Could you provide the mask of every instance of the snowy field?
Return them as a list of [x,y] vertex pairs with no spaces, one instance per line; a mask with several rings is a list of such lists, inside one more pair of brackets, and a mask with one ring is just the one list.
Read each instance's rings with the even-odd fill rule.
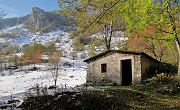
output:
[[[50,71],[46,69],[48,68],[47,64],[41,64],[36,66],[36,67],[40,68],[36,71],[22,71],[16,72],[2,71],[0,77],[0,106],[3,104],[7,103],[8,100],[12,97],[21,101],[23,100],[25,94],[24,94],[28,89],[36,86],[37,84],[41,86],[45,86],[48,87],[54,85],[54,82]],[[58,78],[57,82],[57,86],[62,87],[67,86],[67,88],[78,86],[84,84],[86,81],[86,70],[84,66],[77,66],[75,67],[62,67],[60,71],[60,75]],[[28,67],[23,67],[24,70],[30,68],[32,68],[32,66],[26,66]],[[76,64],[75,62],[74,64]],[[77,65],[79,65],[78,63]]]
[[[40,33],[38,32],[33,34],[26,29],[25,30],[23,24],[12,27],[8,27],[3,29],[4,34],[5,33],[9,33],[16,32],[20,33],[20,36],[16,38],[12,39],[8,38],[0,38],[0,43],[3,44],[10,44],[14,46],[15,46],[19,45],[21,49],[26,45],[30,45],[35,41],[38,43],[47,44],[45,43],[54,42],[56,45],[57,49],[62,51],[65,53],[66,57],[62,58],[63,62],[67,62],[71,64],[72,68],[67,66],[61,67],[60,74],[57,81],[57,86],[60,88],[64,87],[71,88],[84,84],[86,81],[86,64],[82,62],[83,60],[78,57],[77,59],[79,60],[72,60],[70,54],[73,50],[71,46],[72,42],[72,39],[70,39],[67,32],[64,32],[60,30],[54,31],[47,33]],[[9,100],[13,97],[15,99],[22,101],[28,89],[35,87],[37,84],[42,87],[48,87],[54,85],[54,81],[52,77],[51,72],[48,68],[48,64],[40,64],[35,66],[39,69],[36,71],[26,71],[33,68],[33,65],[23,67],[22,69],[23,71],[18,70],[0,71],[0,106],[5,105],[7,104],[8,100]],[[82,53],[78,53],[78,55],[80,54]]]

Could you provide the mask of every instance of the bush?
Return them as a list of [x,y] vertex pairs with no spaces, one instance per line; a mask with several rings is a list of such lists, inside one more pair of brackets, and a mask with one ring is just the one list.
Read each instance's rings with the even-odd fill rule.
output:
[[72,45],[75,51],[84,51],[85,47],[84,46],[80,41],[78,37],[76,37],[73,41]]
[[167,74],[171,75],[175,75],[178,71],[178,70],[177,66],[171,65],[173,64],[165,63],[162,62],[157,65],[154,65],[149,67],[146,72],[148,74],[143,75],[143,79],[151,78],[157,75],[158,74],[164,73],[165,75],[169,75]]
[[171,65],[173,64],[165,63],[160,63],[159,65],[155,66],[151,66],[149,69],[148,73],[152,75],[163,73],[168,74],[176,74],[178,70],[177,66]]
[[144,81],[146,83],[159,84],[169,84],[169,83],[173,84],[177,82],[177,76],[175,75],[162,73],[161,74],[157,74],[157,75]]

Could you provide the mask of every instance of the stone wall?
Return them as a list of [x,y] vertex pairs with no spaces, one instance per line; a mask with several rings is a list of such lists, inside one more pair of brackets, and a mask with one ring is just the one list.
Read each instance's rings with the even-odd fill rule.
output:
[[149,77],[150,76],[152,76],[148,74],[148,72],[151,66],[154,66],[159,64],[159,62],[152,58],[145,55],[142,55],[142,61],[141,59],[142,63],[142,78],[143,80]]
[[[108,82],[113,82],[119,85],[122,85],[122,77],[121,64],[121,60],[131,59],[132,67],[132,83],[137,83],[141,82],[141,56],[139,55],[129,54],[125,54],[109,52],[109,53],[106,54],[102,56],[97,58],[97,59],[89,61],[88,63],[87,70],[87,81],[91,81],[95,82],[96,81],[101,82],[103,79],[103,74],[105,75],[105,80]],[[107,64],[107,71],[104,73],[101,73],[101,64]]]
[[140,78],[142,78],[141,76],[142,68],[141,62],[142,64],[141,59],[141,55],[135,55],[134,60],[134,73],[133,82],[131,83],[139,83],[143,80]]

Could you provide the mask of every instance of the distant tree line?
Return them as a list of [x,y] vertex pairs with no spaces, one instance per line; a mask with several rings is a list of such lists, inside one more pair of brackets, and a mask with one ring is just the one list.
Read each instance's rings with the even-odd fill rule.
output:
[[0,65],[1,69],[7,69],[7,65],[10,66],[19,67],[17,66],[21,67],[22,65],[33,64],[34,64],[34,68],[35,68],[35,64],[42,62],[44,62],[43,57],[42,59],[42,55],[49,55],[56,51],[57,51],[55,47],[55,44],[53,43],[48,43],[47,45],[43,45],[39,43],[35,42],[30,46],[25,46],[23,50],[22,51],[22,55],[18,55],[17,53],[19,53],[21,51],[19,46],[15,46],[9,45],[4,49],[3,48],[0,52]]

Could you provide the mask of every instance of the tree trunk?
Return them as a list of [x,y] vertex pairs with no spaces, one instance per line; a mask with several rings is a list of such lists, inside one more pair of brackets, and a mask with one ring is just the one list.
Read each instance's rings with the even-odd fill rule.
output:
[[55,92],[56,94],[57,86],[57,79],[54,80],[55,84]]
[[[108,26],[108,22],[106,25],[105,24],[102,30],[102,32],[103,34],[106,47],[107,50],[110,50],[111,48],[111,41],[113,32],[112,28],[113,30],[113,23],[111,20],[111,22]],[[108,27],[109,25],[109,29]]]
[[[178,85],[180,85],[180,59],[179,57],[178,68]],[[179,53],[180,53],[180,52],[179,51]],[[180,55],[179,56],[180,58]]]
[[107,50],[111,50],[110,49],[108,38],[108,28],[107,24],[105,25],[104,26],[104,31],[103,29],[105,43],[106,47]]
[[57,84],[57,80],[55,78],[54,82],[55,80],[55,88]]
[[113,34],[113,21],[111,21],[110,26],[110,33],[108,41],[109,48],[108,48],[110,51],[111,47],[111,41]]
[[177,25],[176,27],[175,19],[177,19],[173,16],[172,11],[172,9],[170,3],[171,2],[168,2],[167,7],[167,12],[168,12],[171,25],[173,35],[175,36],[174,41],[175,39],[176,46],[178,50],[179,59],[178,57],[179,61],[178,62],[178,79],[177,82],[178,80],[178,85],[180,85],[180,42],[178,38]]
[[179,58],[178,67],[178,83],[180,86],[180,42],[178,38],[176,36],[175,41],[178,51],[179,56],[178,60]]

